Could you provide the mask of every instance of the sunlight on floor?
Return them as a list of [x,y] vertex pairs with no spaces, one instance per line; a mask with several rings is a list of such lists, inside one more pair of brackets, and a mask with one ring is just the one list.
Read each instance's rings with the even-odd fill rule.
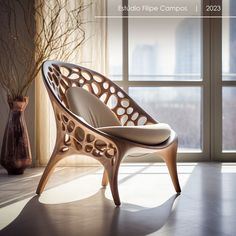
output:
[[31,198],[26,198],[28,199],[25,199],[16,203],[12,204],[2,208],[0,208],[0,230],[2,229],[9,224],[14,220],[17,218],[17,217],[21,212],[24,207],[28,202]]
[[[156,164],[125,164],[121,166],[119,174],[119,189],[121,201],[123,203],[129,203],[137,205],[141,207],[154,207],[160,205],[175,194],[175,192],[166,166],[161,163]],[[69,182],[47,190],[43,192],[39,199],[42,204],[54,204],[69,203],[90,197],[96,194],[100,188],[103,169],[101,169],[77,178]],[[32,198],[28,198],[0,209],[0,229],[2,229],[17,217],[27,203]],[[179,178],[182,189],[183,189],[196,165],[195,163],[184,163],[178,165]],[[112,200],[111,192],[108,186],[105,194],[108,199]]]
[[223,163],[221,169],[221,173],[236,173],[236,164],[234,163]]

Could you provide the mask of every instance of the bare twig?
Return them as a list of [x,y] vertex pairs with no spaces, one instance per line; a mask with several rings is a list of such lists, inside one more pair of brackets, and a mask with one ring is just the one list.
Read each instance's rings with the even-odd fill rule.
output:
[[58,60],[66,60],[74,53],[85,40],[85,32],[81,26],[85,23],[83,19],[83,13],[91,4],[86,5],[79,3],[77,7],[71,5],[71,1],[67,0],[56,0],[52,1],[36,0],[34,6],[31,0],[0,0],[0,10],[1,22],[3,26],[1,30],[0,41],[0,53],[1,57],[0,66],[0,85],[6,92],[9,97],[13,100],[20,100],[26,95],[31,84],[40,70],[41,65],[43,61],[52,57],[57,57]]

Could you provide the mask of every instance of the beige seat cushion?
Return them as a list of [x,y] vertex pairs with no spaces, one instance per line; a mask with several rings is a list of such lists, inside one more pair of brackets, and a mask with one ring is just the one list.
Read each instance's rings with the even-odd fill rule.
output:
[[157,124],[141,126],[125,126],[103,127],[98,129],[100,130],[115,137],[123,138],[127,139],[131,141],[136,142],[143,144],[152,145],[159,144],[165,141],[169,138],[171,131],[171,129],[169,125],[164,123],[159,123]]
[[97,127],[112,126],[120,126],[121,124],[120,122],[114,113],[101,101],[94,95],[85,90],[85,89],[77,87],[72,87],[67,90],[66,95],[69,107],[71,111],[82,118],[88,123],[94,127],[97,128]]
[[82,88],[76,87],[72,87],[67,90],[66,95],[69,107],[71,111],[83,119],[88,123],[94,127],[108,134],[122,138],[124,138],[134,142],[137,142],[142,144],[153,145],[161,143],[168,139],[171,133],[171,129],[169,125],[162,123],[152,125],[138,126],[121,126],[120,122],[114,113],[102,102],[94,95]]

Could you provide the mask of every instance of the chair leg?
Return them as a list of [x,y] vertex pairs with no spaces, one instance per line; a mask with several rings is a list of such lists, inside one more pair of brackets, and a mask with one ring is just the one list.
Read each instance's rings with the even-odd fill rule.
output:
[[113,199],[116,206],[119,206],[121,204],[119,195],[118,186],[118,170],[115,170],[109,177],[110,188],[112,193]]
[[170,159],[166,159],[165,161],[167,165],[169,171],[170,177],[171,175],[172,182],[177,193],[180,193],[181,191],[181,189],[179,183],[177,172],[177,168],[176,163],[173,159],[169,158]]
[[111,163],[107,168],[106,166],[106,170],[110,186],[111,191],[115,205],[118,206],[121,204],[119,195],[118,186],[118,174],[120,163],[120,161],[119,161],[112,166]]
[[171,176],[172,182],[177,193],[180,193],[181,191],[181,190],[178,178],[177,169],[176,157],[177,153],[177,142],[175,142],[169,146],[164,152],[162,157],[166,164],[168,168],[170,176]]
[[108,185],[109,179],[108,178],[107,171],[104,169],[102,181],[102,186],[105,187]]
[[40,195],[43,191],[49,179],[49,178],[53,172],[54,168],[55,169],[57,162],[61,160],[61,158],[57,155],[56,151],[54,151],[44,171],[37,188],[36,193]]

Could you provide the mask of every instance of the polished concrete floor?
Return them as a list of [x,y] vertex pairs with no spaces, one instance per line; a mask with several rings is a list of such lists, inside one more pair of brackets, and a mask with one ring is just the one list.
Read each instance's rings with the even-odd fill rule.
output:
[[43,170],[42,168],[28,169],[23,176],[8,176],[4,170],[0,170],[0,236],[5,235],[9,236],[20,235],[26,236],[30,235],[39,236],[72,236],[76,235],[83,236],[141,236],[145,235],[182,236],[219,236],[236,235],[236,164],[230,163],[179,163],[178,168],[182,191],[181,195],[176,195],[164,164],[151,164],[123,165],[120,170],[119,181],[120,197],[123,204],[119,207],[114,207],[109,188],[105,189],[100,187],[102,169],[97,167],[89,168],[58,168],[50,180],[46,189],[40,197],[34,194],[38,182]]

